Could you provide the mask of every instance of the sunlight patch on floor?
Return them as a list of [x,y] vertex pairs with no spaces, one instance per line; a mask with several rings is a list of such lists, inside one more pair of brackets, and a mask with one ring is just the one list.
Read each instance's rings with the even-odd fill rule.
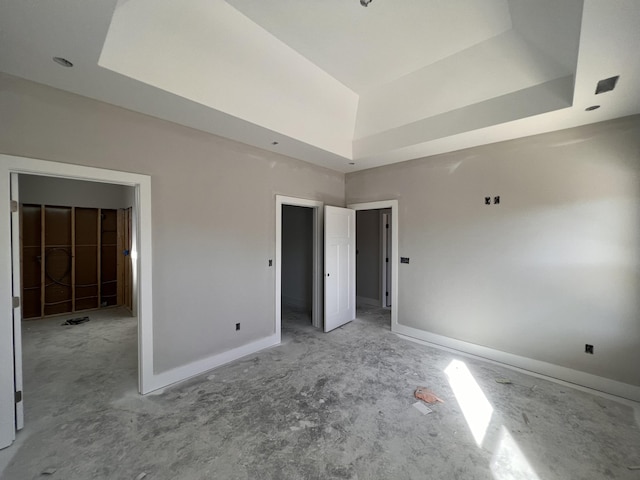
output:
[[497,442],[488,441],[486,442],[497,446],[491,449],[491,445],[484,445],[487,432],[493,417],[494,410],[484,393],[464,362],[457,360],[453,360],[444,371],[448,377],[449,382],[467,423],[478,446],[494,452],[490,465],[491,472],[495,480],[540,480],[516,442],[506,427],[501,424]]
[[540,479],[527,460],[518,445],[509,432],[506,427],[502,426],[500,430],[500,435],[498,445],[493,455],[490,466],[492,474],[496,480],[511,480],[515,479],[532,480],[540,480]]
[[478,446],[482,446],[483,441],[493,414],[493,408],[469,370],[465,363],[459,360],[453,360],[445,370],[447,376],[450,384],[473,436]]

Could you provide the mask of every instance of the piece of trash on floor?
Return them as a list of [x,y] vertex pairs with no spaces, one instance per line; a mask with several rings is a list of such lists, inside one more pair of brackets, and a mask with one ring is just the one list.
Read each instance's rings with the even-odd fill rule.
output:
[[41,475],[52,475],[56,473],[57,469],[51,467],[46,469],[41,472]]
[[529,425],[530,423],[527,415],[523,411],[522,416],[524,421],[526,425]]
[[502,384],[512,384],[512,381],[508,379],[504,378],[499,378],[495,379],[496,382]]
[[85,316],[80,318],[70,319],[61,324],[62,326],[71,325],[76,325],[84,323],[90,321],[89,317]]
[[413,404],[413,407],[417,409],[418,411],[424,415],[431,413],[432,413],[432,410],[425,405],[419,401]]
[[425,387],[418,387],[414,393],[415,398],[425,401],[427,403],[433,404],[438,402],[443,403],[445,402],[438,397],[432,392]]
[[628,469],[631,470],[640,470],[640,465],[636,465],[638,466],[628,466]]
[[141,480],[147,476],[146,472],[143,472],[139,474],[135,479],[136,480]]

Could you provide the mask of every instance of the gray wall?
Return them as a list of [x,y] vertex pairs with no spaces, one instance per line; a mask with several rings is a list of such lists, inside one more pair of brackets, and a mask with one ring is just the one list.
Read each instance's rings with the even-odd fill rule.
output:
[[311,312],[312,306],[313,264],[313,209],[299,206],[283,205],[282,209],[282,250],[281,269],[282,301],[283,305],[305,310]]
[[[268,260],[275,257],[275,195],[280,194],[319,200],[331,205],[344,205],[344,176],[336,172],[82,97],[5,75],[0,76],[0,153],[16,155],[151,175],[152,184],[154,340],[155,369],[161,372],[274,334],[275,268],[268,266]],[[241,331],[235,332],[235,322],[242,322]]]
[[[640,193],[640,115],[603,123],[561,131],[349,174],[346,179],[347,203],[392,199],[399,200],[399,255],[410,257],[410,264],[399,264],[399,324],[635,385],[640,385]],[[484,206],[484,196],[501,195],[501,205]],[[585,343],[595,344],[595,355],[584,354]]]
[[19,178],[19,197],[21,203],[43,204],[59,206],[78,206],[90,208],[107,208],[111,209],[126,208],[133,206],[134,188],[122,185],[117,185],[105,183],[84,181],[51,177],[21,174]]
[[356,294],[360,301],[373,300],[378,306],[381,302],[380,296],[381,282],[381,243],[380,220],[380,210],[365,210],[356,212],[356,246],[358,253],[356,259]]

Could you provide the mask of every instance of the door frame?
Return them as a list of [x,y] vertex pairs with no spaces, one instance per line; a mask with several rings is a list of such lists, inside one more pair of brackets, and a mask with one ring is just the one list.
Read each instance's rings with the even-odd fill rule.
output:
[[15,156],[0,154],[0,247],[0,273],[0,301],[0,325],[0,446],[7,444],[2,434],[7,430],[5,423],[9,418],[6,413],[9,409],[13,412],[10,419],[13,431],[13,436],[8,443],[12,442],[15,437],[14,380],[15,368],[13,356],[14,351],[13,338],[12,274],[13,264],[11,240],[11,222],[10,183],[11,173],[38,175],[117,184],[135,187],[135,200],[133,210],[136,236],[133,240],[132,257],[134,275],[134,310],[137,314],[138,324],[138,384],[139,392],[145,394],[159,387],[154,384],[153,355],[152,286],[151,194],[151,177],[145,175]]
[[398,271],[399,257],[398,253],[399,249],[398,241],[399,231],[398,210],[399,212],[398,200],[384,200],[382,201],[376,201],[372,202],[348,204],[347,208],[358,211],[363,210],[372,210],[391,209],[391,247],[392,251],[391,258],[391,296],[392,300],[391,311],[391,330],[396,331],[398,324]]
[[312,273],[313,277],[312,288],[312,326],[323,329],[323,280],[322,276],[323,270],[323,257],[322,253],[324,216],[324,202],[280,195],[276,195],[276,207],[275,232],[276,236],[275,247],[275,332],[277,336],[277,342],[281,343],[282,307],[281,301],[282,287],[281,279],[282,269],[282,209],[284,205],[305,207],[313,209],[313,266]]
[[[390,273],[389,262],[386,260],[392,258],[392,254],[389,250],[389,245],[394,245],[390,238],[391,234],[391,225],[388,221],[388,217],[392,215],[383,211],[380,212],[381,258],[381,293],[380,291],[381,305],[384,308],[389,308],[389,303],[392,302],[392,292],[388,288],[389,283],[393,284]],[[388,223],[389,228],[385,228]],[[385,293],[389,292],[388,297]]]
[[[16,212],[11,211],[16,215],[11,215],[12,261],[13,268],[12,273],[12,295],[19,297],[20,301],[13,309],[13,345],[14,375],[14,388],[15,392],[23,392],[22,355],[22,331],[21,327],[22,317],[22,272],[21,268],[22,262],[21,239],[22,235],[21,224],[21,213],[19,205],[19,180],[18,174],[12,173],[10,176],[10,193],[12,202],[16,201],[18,204]],[[21,430],[24,426],[24,403],[21,397],[20,400],[16,399],[15,406],[15,430]],[[16,266],[19,266],[18,272],[15,271]]]

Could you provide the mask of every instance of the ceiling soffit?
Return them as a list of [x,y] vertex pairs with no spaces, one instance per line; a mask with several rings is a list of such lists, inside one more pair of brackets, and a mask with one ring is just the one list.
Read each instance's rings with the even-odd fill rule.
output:
[[461,133],[471,130],[571,106],[580,28],[581,1],[570,2],[509,0],[489,2],[479,11],[478,2],[409,2],[405,5],[381,1],[365,11],[356,1],[345,5],[344,0],[317,2],[234,0],[195,0],[188,9],[169,0],[122,0],[118,3],[98,63],[104,68],[347,159],[360,158]]

